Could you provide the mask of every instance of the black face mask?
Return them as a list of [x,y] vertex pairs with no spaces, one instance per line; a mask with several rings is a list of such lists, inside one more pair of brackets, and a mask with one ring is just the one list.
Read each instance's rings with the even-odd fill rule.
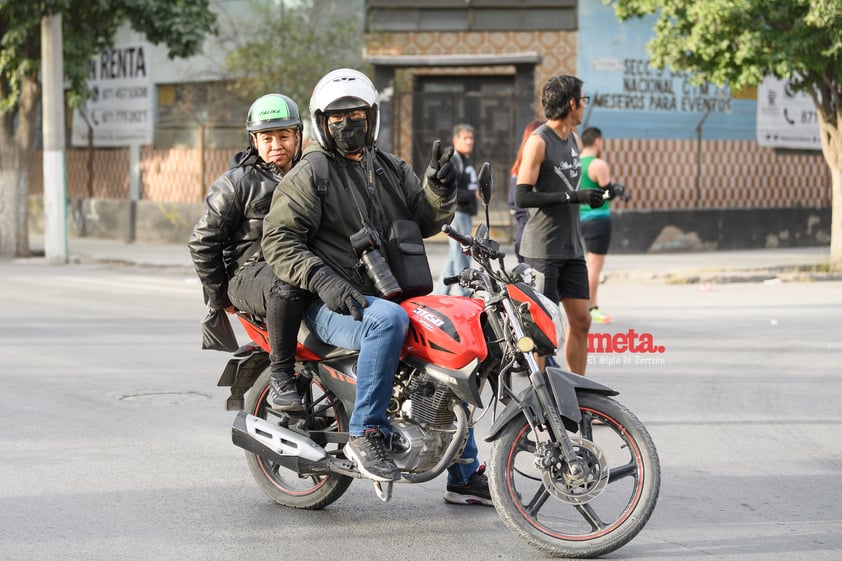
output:
[[346,118],[338,123],[329,123],[330,132],[337,146],[338,151],[344,155],[351,153],[359,152],[365,145],[366,133],[366,118],[353,120]]

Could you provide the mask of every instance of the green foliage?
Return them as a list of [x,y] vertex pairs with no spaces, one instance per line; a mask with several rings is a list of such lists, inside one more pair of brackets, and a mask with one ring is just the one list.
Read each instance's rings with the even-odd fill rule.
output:
[[88,60],[94,53],[112,44],[114,34],[123,21],[128,21],[133,29],[146,35],[147,39],[154,44],[166,44],[170,58],[189,56],[199,51],[207,34],[216,32],[216,17],[209,9],[209,0],[57,0],[36,2],[15,0],[3,0],[0,4],[0,102],[0,113],[14,112],[20,100],[22,78],[37,76],[40,65],[40,27],[42,18],[57,13],[62,14],[64,68],[71,90],[69,98],[71,104],[78,105],[88,94],[86,85]]
[[656,13],[655,37],[648,46],[653,65],[662,68],[667,66],[691,73],[696,82],[708,81],[721,85],[728,84],[734,89],[756,85],[769,73],[783,79],[797,74],[804,78],[801,87],[808,90],[830,82],[838,85],[842,61],[842,0],[707,0],[703,2],[688,2],[684,0],[602,0],[607,4],[613,4],[617,15],[621,20]]
[[268,92],[278,92],[289,96],[298,103],[302,114],[306,113],[312,89],[320,78],[331,69],[342,67],[363,68],[363,26],[358,14],[341,13],[342,3],[316,2],[305,0],[280,10],[277,2],[269,0],[256,0],[252,3],[257,19],[248,28],[248,36],[230,39],[236,46],[228,55],[225,66],[228,73],[233,79],[232,93],[246,103]]
[[794,89],[804,91],[812,97],[817,110],[823,154],[831,170],[833,206],[831,237],[831,270],[842,271],[842,221],[838,215],[842,191],[842,0],[709,0],[701,1],[673,0],[602,0],[606,4],[613,4],[619,20],[656,13],[655,36],[647,46],[653,66],[688,72],[694,82],[706,81],[736,89],[756,85],[767,75],[794,80]]
[[0,113],[6,113],[15,107],[21,90],[21,82],[24,76],[37,74],[37,65],[32,56],[40,56],[40,17],[28,3],[5,0],[0,6],[0,32],[2,36],[0,43]]

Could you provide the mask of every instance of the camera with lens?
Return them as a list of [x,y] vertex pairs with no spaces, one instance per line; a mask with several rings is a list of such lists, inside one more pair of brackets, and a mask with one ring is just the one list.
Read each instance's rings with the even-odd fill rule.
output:
[[391,299],[401,294],[402,290],[380,250],[380,237],[376,230],[364,226],[361,230],[350,236],[351,245],[370,278],[374,283],[375,287],[384,298]]

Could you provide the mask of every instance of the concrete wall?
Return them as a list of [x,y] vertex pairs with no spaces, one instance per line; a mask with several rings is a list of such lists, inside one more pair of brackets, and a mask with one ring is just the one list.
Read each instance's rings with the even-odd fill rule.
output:
[[[195,224],[205,208],[204,203],[166,203],[151,201],[138,201],[134,202],[106,199],[70,199],[68,206],[68,235],[76,237],[87,237],[149,243],[168,243],[181,244],[187,242]],[[30,212],[29,219],[30,231],[43,232],[44,228],[43,198],[39,196],[31,196],[30,201]]]
[[694,210],[632,211],[614,213],[612,220],[612,233],[611,252],[620,253],[750,249],[785,247],[829,246],[830,241],[831,213],[830,208],[763,208],[759,209],[716,209]]

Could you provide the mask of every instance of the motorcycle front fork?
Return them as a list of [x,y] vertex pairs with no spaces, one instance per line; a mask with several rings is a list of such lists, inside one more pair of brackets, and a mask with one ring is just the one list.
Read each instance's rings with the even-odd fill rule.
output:
[[[577,474],[583,468],[579,464],[577,455],[563,422],[545,371],[546,360],[539,360],[534,353],[534,343],[532,348],[522,347],[521,343],[527,344],[532,341],[526,334],[521,324],[515,321],[511,325],[520,351],[528,366],[529,374],[528,378],[538,400],[543,417],[543,419],[530,419],[530,413],[523,411],[534,431],[537,423],[546,424],[558,447],[562,460],[569,465],[571,473]],[[508,319],[517,317],[512,301],[504,298],[501,303]],[[556,463],[548,457],[543,460]]]
[[[567,430],[562,419],[554,396],[548,383],[546,373],[542,370],[530,372],[529,379],[540,405],[544,417],[543,421],[550,433],[554,438],[557,447],[557,451],[564,463],[568,464],[571,475],[578,476],[585,469],[579,463],[579,457],[575,450]],[[541,461],[545,467],[551,467],[547,464],[553,462],[552,456],[557,455],[548,449],[545,456]],[[530,420],[530,425],[535,429],[534,421]]]

